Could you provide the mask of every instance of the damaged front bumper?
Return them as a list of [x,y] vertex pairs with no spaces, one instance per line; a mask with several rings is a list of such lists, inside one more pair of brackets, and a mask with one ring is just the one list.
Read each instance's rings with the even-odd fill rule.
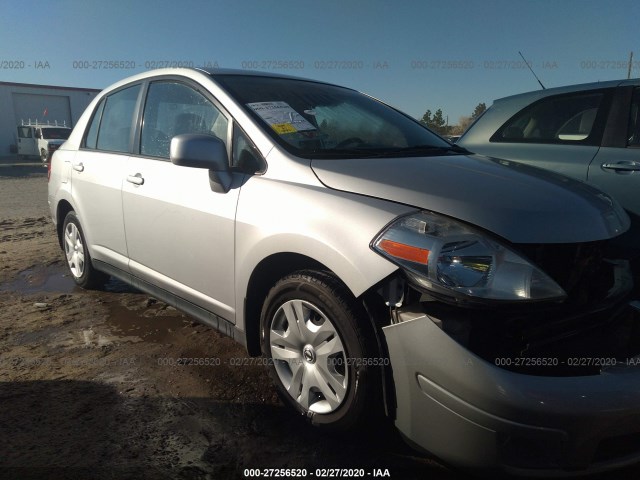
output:
[[[411,307],[397,310],[396,322],[383,328],[393,372],[396,398],[396,426],[408,440],[458,467],[478,469],[501,469],[508,472],[532,475],[577,475],[597,472],[640,462],[640,358],[637,346],[640,329],[640,303],[625,301],[613,310],[600,313],[613,317],[599,327],[611,333],[608,339],[601,338],[597,325],[585,333],[585,342],[576,335],[565,338],[559,333],[552,344],[539,346],[522,355],[491,346],[504,357],[486,355],[482,348],[474,345],[460,328],[446,328],[452,322],[443,315],[434,314],[427,302],[416,302]],[[625,343],[623,353],[609,354],[607,348]],[[591,348],[594,338],[608,347],[599,350]],[[569,327],[553,324],[550,330]]]

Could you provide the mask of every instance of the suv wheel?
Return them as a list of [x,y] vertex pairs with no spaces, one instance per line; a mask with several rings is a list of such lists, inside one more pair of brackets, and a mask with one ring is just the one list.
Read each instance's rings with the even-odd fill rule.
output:
[[41,149],[40,155],[42,163],[45,164],[47,163],[48,156],[47,152],[43,149]]
[[92,265],[91,259],[80,224],[75,212],[71,211],[66,215],[63,226],[63,244],[68,268],[75,283],[84,288],[90,289],[103,285],[109,276],[94,269]]
[[378,410],[379,398],[375,393],[377,383],[373,363],[368,361],[377,355],[360,323],[365,313],[347,289],[334,277],[324,272],[302,271],[288,276],[279,281],[268,294],[261,315],[261,332],[263,353],[268,357],[270,373],[283,400],[310,419],[313,424],[336,430],[346,430],[361,422],[371,413]]

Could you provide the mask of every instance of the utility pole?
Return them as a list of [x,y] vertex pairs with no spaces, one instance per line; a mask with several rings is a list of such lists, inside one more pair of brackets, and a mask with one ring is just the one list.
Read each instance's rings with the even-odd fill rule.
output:
[[631,78],[631,74],[633,57],[633,51],[631,51],[630,54],[628,68],[628,72],[627,79],[629,79]]

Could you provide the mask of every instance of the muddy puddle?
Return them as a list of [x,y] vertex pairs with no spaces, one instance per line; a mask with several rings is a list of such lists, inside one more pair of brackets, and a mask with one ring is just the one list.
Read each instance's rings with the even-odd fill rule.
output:
[[18,293],[27,294],[45,292],[50,293],[54,292],[65,293],[71,293],[78,290],[78,288],[73,280],[69,275],[65,265],[56,263],[48,266],[38,266],[22,271],[18,274],[17,278],[12,281],[0,284],[0,291],[10,291]]
[[[40,292],[53,293],[76,293],[83,290],[75,284],[71,277],[67,268],[62,262],[57,262],[47,265],[39,265],[19,272],[16,278],[12,281],[0,284],[0,291],[9,291],[23,294],[42,293]],[[141,293],[137,290],[112,276],[102,289],[103,291],[115,293]]]
[[[98,291],[92,291],[108,309],[109,313],[106,324],[116,337],[137,337],[144,340],[159,343],[169,342],[171,336],[178,330],[192,326],[193,322],[174,308],[152,298],[119,280],[113,277]],[[63,262],[56,262],[49,265],[36,266],[22,271],[11,281],[0,284],[0,291],[13,292],[26,295],[38,293],[56,293],[65,294],[80,293],[84,290],[76,285]],[[21,343],[39,341],[50,333],[46,328],[35,332],[31,332],[20,339]]]

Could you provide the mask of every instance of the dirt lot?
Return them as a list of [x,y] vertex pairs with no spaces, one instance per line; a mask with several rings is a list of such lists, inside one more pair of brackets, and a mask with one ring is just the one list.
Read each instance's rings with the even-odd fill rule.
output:
[[[0,478],[47,478],[84,479],[243,478],[244,468],[286,467],[295,468],[359,467],[388,469],[394,479],[461,479],[461,475],[409,449],[390,428],[347,438],[319,434],[290,412],[279,401],[262,366],[247,364],[244,349],[163,303],[112,280],[103,291],[82,291],[67,276],[46,205],[47,178],[40,166],[15,168],[0,166]],[[176,365],[183,358],[209,362],[208,366]],[[638,469],[626,473],[638,475]]]
[[[39,166],[15,168],[0,166],[0,442],[0,478],[242,478],[244,468],[286,467],[314,469],[318,467],[360,467],[388,469],[393,478],[455,478],[449,470],[407,448],[399,438],[387,431],[348,438],[320,435],[281,405],[262,366],[247,364],[245,352],[237,344],[153,298],[112,280],[103,291],[84,291],[74,286],[66,271],[46,205],[46,174]],[[181,358],[208,359],[209,366],[176,366]]]

